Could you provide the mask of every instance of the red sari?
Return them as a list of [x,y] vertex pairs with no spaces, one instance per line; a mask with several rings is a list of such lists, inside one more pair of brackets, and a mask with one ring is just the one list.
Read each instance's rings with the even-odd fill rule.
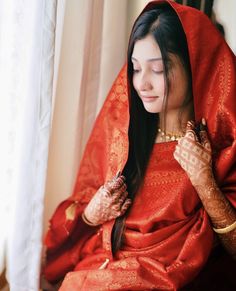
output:
[[[101,185],[114,176],[117,171],[124,168],[128,154],[128,139],[127,135],[129,119],[128,108],[126,67],[124,67],[114,84],[97,119],[83,157],[73,195],[58,206],[51,220],[51,224],[45,240],[47,248],[47,260],[44,270],[45,277],[53,283],[65,277],[60,291],[86,290],[177,290],[194,279],[206,263],[213,247],[214,234],[208,217],[195,190],[192,186],[186,174],[172,156],[177,142],[161,143],[154,146],[143,185],[137,194],[126,220],[125,239],[121,250],[113,256],[111,250],[111,234],[114,221],[107,222],[101,227],[92,227],[85,224],[81,217],[84,208]],[[189,7],[179,5],[171,1],[152,1],[143,11],[149,10],[160,3],[166,2],[173,7],[180,19],[187,37],[192,71],[193,89],[196,121],[206,118],[214,153],[214,173],[221,190],[227,197],[234,207],[236,207],[236,113],[235,94],[236,66],[235,57],[223,39],[205,15],[198,11]],[[107,258],[109,262],[105,269],[99,269]]]

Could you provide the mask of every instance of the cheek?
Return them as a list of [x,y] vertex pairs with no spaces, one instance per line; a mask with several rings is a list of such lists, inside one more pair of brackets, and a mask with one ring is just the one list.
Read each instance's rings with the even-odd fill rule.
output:
[[169,92],[168,103],[175,107],[181,106],[187,94],[188,89],[188,85],[187,80],[185,77],[185,75],[175,75],[177,76],[172,76],[172,78],[170,80],[170,88]]
[[168,104],[168,107],[175,108],[176,108],[180,107],[184,99],[184,98],[181,91],[183,90],[178,86],[171,86],[170,89],[167,100]]
[[165,81],[163,73],[162,75],[158,77],[158,79],[156,83],[156,89],[158,93],[158,94],[160,97],[164,97],[165,93]]
[[137,91],[137,77],[133,75],[133,76],[132,80],[134,89]]

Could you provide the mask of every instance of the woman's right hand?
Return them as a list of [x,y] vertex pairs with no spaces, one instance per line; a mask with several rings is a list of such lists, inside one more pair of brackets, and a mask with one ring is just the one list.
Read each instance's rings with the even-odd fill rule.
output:
[[102,224],[107,221],[111,220],[123,215],[131,204],[131,199],[127,199],[128,192],[126,191],[127,187],[125,183],[125,177],[118,173],[111,181],[109,181],[99,188],[99,189],[90,201],[86,208],[85,207],[84,214],[85,218],[90,224],[94,225],[98,225]]

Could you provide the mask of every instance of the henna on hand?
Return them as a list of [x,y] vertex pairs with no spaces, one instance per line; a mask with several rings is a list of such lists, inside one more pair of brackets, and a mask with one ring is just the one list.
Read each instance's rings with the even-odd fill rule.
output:
[[97,225],[102,224],[107,221],[114,219],[124,214],[127,210],[131,204],[131,199],[127,199],[128,192],[126,191],[127,187],[125,183],[125,177],[119,174],[109,181],[104,185],[100,187],[87,206],[84,211],[84,215],[86,219],[91,223],[89,224]]
[[[215,229],[219,229],[224,228],[230,225],[236,221],[236,213],[232,206],[228,200],[223,194],[219,188],[212,174],[212,177],[204,184],[196,186],[196,190],[202,202],[205,209],[210,217],[212,223]],[[235,257],[236,255],[236,229],[231,231],[223,234],[217,234],[224,247]]]
[[[174,153],[175,158],[186,172],[188,176],[199,196],[205,209],[210,217],[214,228],[218,229],[227,227],[236,221],[236,213],[231,204],[223,194],[217,185],[212,172],[212,152],[211,147],[206,130],[206,123],[203,119],[201,129],[198,137],[195,131],[195,126],[194,122],[188,122],[185,136],[179,140],[178,144]],[[236,228],[230,232],[218,235],[222,243],[229,253],[236,255]]]
[[201,141],[198,137],[195,131],[195,126],[194,122],[188,122],[187,124],[185,136],[181,138],[178,142],[178,144],[174,153],[174,158],[178,161],[181,166],[186,172],[193,185],[194,186],[200,183],[202,183],[202,179],[206,178],[211,174],[212,170],[212,155],[211,146],[207,134],[205,130],[201,130],[199,136],[200,134]]

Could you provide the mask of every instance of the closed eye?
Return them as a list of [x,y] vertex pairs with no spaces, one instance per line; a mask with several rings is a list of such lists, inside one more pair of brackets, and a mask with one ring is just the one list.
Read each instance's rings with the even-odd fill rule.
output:
[[154,70],[152,71],[156,74],[161,74],[165,71],[161,70],[157,71],[158,70]]

